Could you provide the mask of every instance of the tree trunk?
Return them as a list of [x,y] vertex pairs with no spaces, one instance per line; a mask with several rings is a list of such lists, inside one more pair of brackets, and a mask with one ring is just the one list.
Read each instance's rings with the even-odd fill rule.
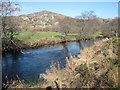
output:
[[11,44],[13,44],[12,40],[13,42],[13,31],[9,32],[11,33],[10,36]]

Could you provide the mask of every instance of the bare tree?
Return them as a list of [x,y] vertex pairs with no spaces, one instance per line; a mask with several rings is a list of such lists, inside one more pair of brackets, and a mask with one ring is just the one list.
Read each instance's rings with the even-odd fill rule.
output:
[[89,33],[90,35],[90,30],[91,26],[88,25],[94,24],[94,22],[90,23],[92,21],[94,21],[92,20],[97,18],[94,11],[85,11],[83,12],[82,12],[80,16],[77,16],[75,17],[81,20],[79,22],[81,23],[80,28],[81,26],[79,33],[80,33],[80,37],[85,38],[86,38],[86,35],[87,37]]
[[117,36],[119,36],[118,29],[118,18],[115,18],[115,20],[114,18],[110,24],[110,28],[113,36],[119,37]]
[[12,2],[9,0],[3,0],[1,4],[0,2],[0,12],[2,19],[2,28],[3,36],[4,38],[9,40],[9,42],[10,40],[12,44],[13,42],[13,35],[14,37],[16,30],[17,32],[18,27],[17,29],[17,22],[15,18],[14,16],[13,18],[13,14],[17,11],[20,11],[20,9],[18,5],[19,4],[16,4]]
[[76,18],[81,19],[87,19],[87,20],[91,19],[95,19],[96,17],[95,12],[91,10],[90,11],[86,11],[82,12],[80,16],[76,16]]
[[66,36],[70,33],[70,29],[71,23],[72,22],[70,18],[69,17],[65,17],[61,22],[60,27],[62,33]]
[[19,5],[17,4],[14,3],[16,2],[12,2],[9,0],[3,0],[0,4],[0,14],[2,18],[2,36],[3,40],[2,38],[3,45],[2,43],[3,51],[11,51],[12,49],[13,53],[15,51],[20,51],[20,47],[17,46],[15,41],[17,41],[13,38],[18,32],[18,24],[19,20],[18,22],[15,16],[13,16],[15,12],[20,11]]

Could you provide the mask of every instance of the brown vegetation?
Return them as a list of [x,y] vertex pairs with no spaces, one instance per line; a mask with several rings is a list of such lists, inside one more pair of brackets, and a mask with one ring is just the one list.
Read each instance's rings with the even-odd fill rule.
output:
[[[55,65],[51,65],[51,69],[48,70],[47,69],[45,74],[41,74],[40,76],[46,80],[47,80],[47,83],[43,84],[42,88],[43,87],[45,88],[48,86],[52,86],[50,87],[56,88],[56,83],[54,82],[57,82],[59,86],[59,88],[96,88],[114,88],[118,87],[118,67],[119,63],[118,54],[118,48],[117,39],[103,39],[101,42],[97,43],[95,43],[92,47],[88,48],[86,48],[80,52],[82,53],[77,57],[79,58],[71,57],[70,59],[66,59],[66,67],[63,69],[58,68],[60,67],[58,64],[58,67],[55,67]],[[119,44],[120,46],[120,43]]]
[[[10,83],[8,83],[8,87],[11,88],[59,88],[57,89],[64,88],[119,88],[119,84],[118,77],[119,79],[118,72],[119,59],[118,56],[118,48],[120,45],[120,39],[116,38],[106,39],[108,38],[104,39],[100,42],[97,42],[91,47],[83,49],[80,53],[82,53],[77,57],[71,56],[70,59],[66,58],[66,67],[62,69],[61,70],[60,65],[59,63],[55,63],[51,64],[50,69],[46,70],[46,73],[40,75],[40,78],[42,78],[46,81],[42,84],[26,84],[23,82],[19,80],[17,81],[13,81]],[[56,66],[57,64],[57,68]],[[7,86],[6,84],[5,86]]]

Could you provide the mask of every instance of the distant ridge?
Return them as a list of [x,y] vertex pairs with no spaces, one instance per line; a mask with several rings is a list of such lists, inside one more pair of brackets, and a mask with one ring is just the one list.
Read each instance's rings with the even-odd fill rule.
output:
[[[69,34],[70,33],[80,33],[80,32],[82,25],[82,21],[79,19],[68,16],[67,16],[57,13],[50,11],[42,10],[44,11],[36,12],[24,15],[16,16],[16,20],[19,20],[20,24],[19,22],[19,28],[20,26],[21,30],[26,31],[44,31],[59,32],[64,32],[63,28],[65,28],[65,26],[67,26]],[[95,26],[99,27],[101,23],[101,25],[105,26],[106,23],[106,26],[111,27],[107,25],[111,22],[112,22],[113,19],[107,18],[109,19],[97,18],[96,19],[97,21],[96,22],[92,22],[90,26],[89,24],[87,28],[91,29],[90,28],[90,27],[93,28],[91,27],[92,23],[95,23],[94,27]],[[94,31],[97,32],[101,32],[100,28],[98,31]],[[86,32],[85,30],[84,32]],[[66,22],[66,25],[65,24]]]
[[73,18],[73,17],[61,14],[50,11],[44,10],[42,11],[36,12],[28,14],[19,15],[19,16],[32,15],[38,15],[47,14],[51,14],[60,15],[64,17],[66,17]]

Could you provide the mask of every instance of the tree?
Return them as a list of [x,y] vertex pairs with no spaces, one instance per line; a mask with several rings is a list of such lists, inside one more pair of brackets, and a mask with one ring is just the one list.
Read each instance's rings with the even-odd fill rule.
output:
[[87,38],[85,37],[89,35],[91,31],[90,30],[91,26],[89,26],[94,24],[94,22],[91,23],[91,21],[93,21],[97,18],[94,11],[85,11],[83,12],[82,12],[80,16],[76,16],[77,19],[80,19],[79,23],[81,23],[80,27],[81,27],[79,32],[80,34],[80,38]]
[[76,18],[81,19],[87,19],[87,20],[91,19],[95,19],[96,17],[95,12],[91,10],[89,11],[85,11],[81,13],[81,16],[76,16]]
[[111,31],[113,36],[119,37],[117,36],[119,36],[118,31],[118,18],[115,18],[115,20],[114,18],[110,24]]
[[20,11],[19,5],[14,3],[9,0],[3,0],[1,4],[0,2],[0,11],[2,19],[2,26],[3,38],[11,42],[12,45],[14,43],[13,38],[13,37],[18,29],[17,25],[18,27],[17,23],[18,24],[15,18],[14,16],[13,18],[14,13],[18,11]]
[[65,17],[61,22],[60,27],[62,33],[66,36],[68,35],[69,32],[70,34],[70,30],[71,22],[72,22],[70,18],[69,17]]

